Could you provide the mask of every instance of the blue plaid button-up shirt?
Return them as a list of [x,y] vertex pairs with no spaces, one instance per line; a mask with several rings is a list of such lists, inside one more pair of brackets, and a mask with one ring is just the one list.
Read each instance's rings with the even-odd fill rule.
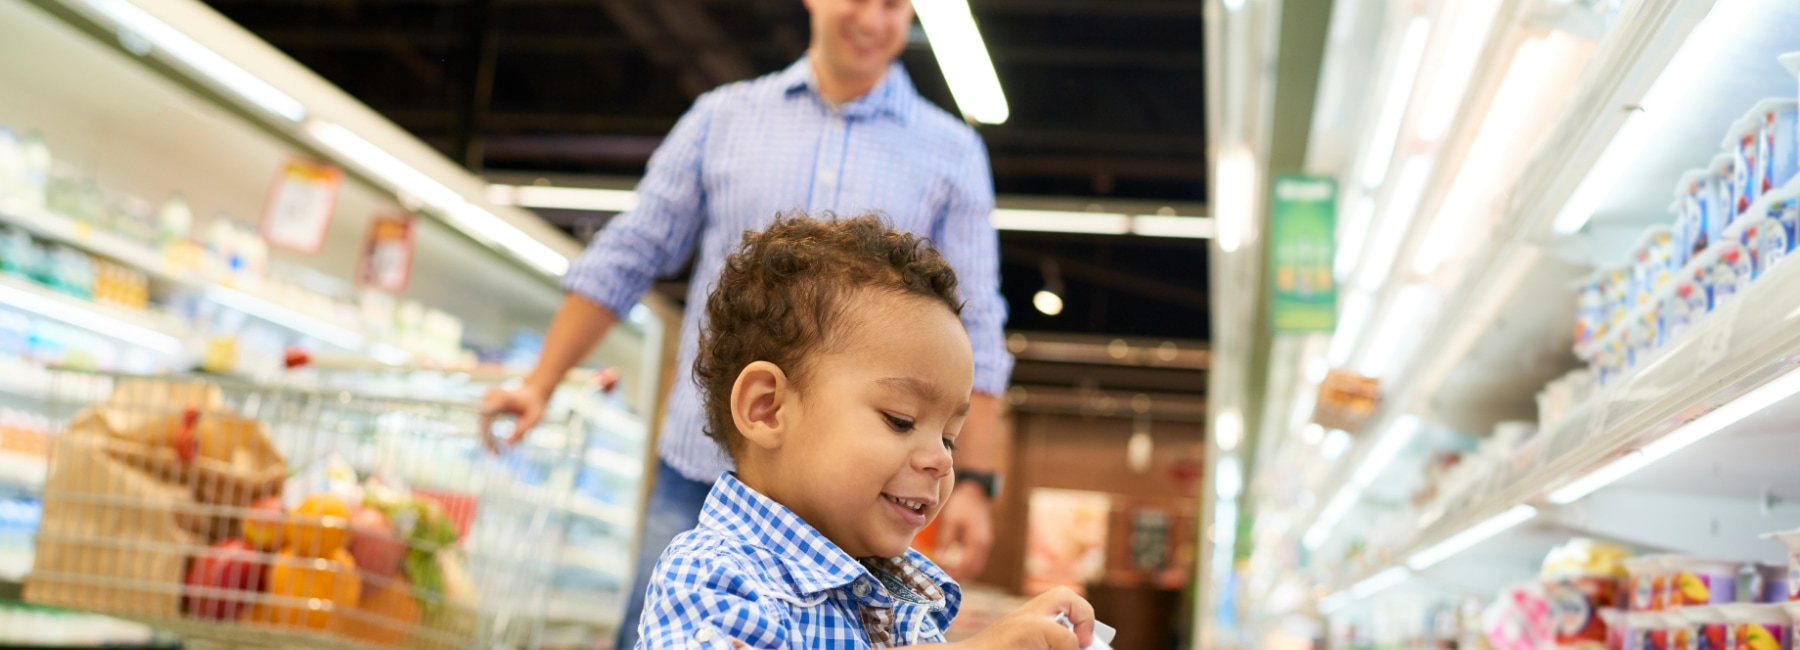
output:
[[734,639],[758,650],[841,650],[940,643],[961,603],[961,588],[937,566],[914,550],[899,558],[855,560],[786,507],[758,493],[728,473],[718,478],[701,512],[698,527],[675,538],[658,563],[651,578],[639,629],[638,649],[732,650]]
[[809,59],[803,58],[782,72],[719,88],[700,97],[652,157],[637,190],[638,208],[615,217],[572,265],[563,287],[624,316],[658,276],[674,274],[698,253],[681,330],[677,371],[659,444],[659,456],[691,480],[710,482],[730,467],[730,459],[702,432],[705,421],[700,394],[691,377],[706,300],[728,255],[738,246],[745,231],[763,229],[781,212],[802,211],[853,216],[872,211],[883,213],[895,228],[928,237],[957,271],[965,323],[975,356],[974,390],[993,396],[1004,393],[1013,363],[1002,338],[1007,306],[999,292],[998,242],[990,220],[994,202],[990,168],[983,143],[972,129],[919,96],[898,61],[871,93],[833,109],[819,96]]

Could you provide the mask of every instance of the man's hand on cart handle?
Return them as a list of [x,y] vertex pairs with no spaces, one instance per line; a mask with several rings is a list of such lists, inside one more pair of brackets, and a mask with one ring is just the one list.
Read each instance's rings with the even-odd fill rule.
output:
[[[504,443],[504,447],[516,446],[540,423],[554,389],[544,390],[535,389],[528,382],[512,387],[496,387],[489,390],[482,399],[479,426],[479,432],[484,443],[492,452],[499,453],[502,449],[501,441],[493,435],[493,424],[502,417],[511,417],[514,421],[513,430]],[[616,389],[621,378],[621,372],[615,367],[607,367],[595,373],[591,380],[605,393],[610,393]]]

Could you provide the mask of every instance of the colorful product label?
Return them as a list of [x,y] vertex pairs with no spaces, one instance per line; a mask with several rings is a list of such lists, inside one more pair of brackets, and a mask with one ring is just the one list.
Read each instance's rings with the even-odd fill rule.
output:
[[1723,623],[1708,623],[1699,625],[1695,635],[1696,650],[1731,650],[1730,644],[1732,640],[1731,625]]
[[1728,603],[1734,601],[1736,590],[1736,576],[1711,575],[1687,572],[1675,575],[1673,598],[1676,606],[1692,606]]
[[1760,193],[1760,184],[1758,180],[1757,149],[1759,145],[1756,133],[1752,132],[1738,138],[1733,169],[1735,213],[1740,214],[1745,213]]
[[1782,260],[1790,249],[1790,238],[1785,229],[1775,222],[1765,221],[1752,228],[1752,240],[1749,245],[1754,258],[1756,277],[1760,277]]
[[1557,646],[1566,646],[1584,643],[1604,644],[1608,637],[1606,624],[1599,615],[1599,609],[1614,608],[1619,605],[1619,585],[1617,580],[1597,577],[1583,577],[1558,582],[1547,586]]
[[1790,244],[1794,241],[1798,233],[1796,229],[1800,226],[1800,200],[1790,198],[1773,202],[1769,207],[1767,217],[1780,222],[1787,233]]
[[1695,635],[1692,627],[1685,624],[1669,631],[1670,637],[1669,641],[1671,650],[1695,650]]
[[[1656,608],[1654,604],[1654,599],[1656,595],[1655,576],[1636,576],[1631,579],[1632,589],[1630,600],[1630,609],[1634,611],[1650,611]],[[1665,316],[1665,323],[1669,318]]]
[[1796,138],[1796,122],[1800,120],[1800,112],[1792,109],[1765,112],[1760,135],[1759,154],[1764,162],[1760,182],[1762,190],[1766,192],[1783,186],[1800,172],[1800,138]]
[[1788,650],[1789,644],[1788,626],[1784,624],[1753,623],[1737,626],[1737,637],[1738,645],[1736,650]]
[[1714,309],[1727,303],[1747,286],[1753,275],[1753,269],[1749,256],[1739,247],[1731,247],[1721,252],[1717,263],[1713,264],[1708,277],[1708,286],[1711,291]]

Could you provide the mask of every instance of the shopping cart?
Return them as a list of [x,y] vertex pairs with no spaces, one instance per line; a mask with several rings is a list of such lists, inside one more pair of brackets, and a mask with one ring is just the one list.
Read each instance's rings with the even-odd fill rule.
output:
[[562,531],[578,447],[547,437],[497,455],[484,448],[475,404],[381,397],[216,378],[154,378],[52,370],[47,393],[48,414],[57,424],[33,569],[25,581],[28,601],[134,620],[180,635],[192,645],[268,647],[400,647],[421,649],[535,646]]

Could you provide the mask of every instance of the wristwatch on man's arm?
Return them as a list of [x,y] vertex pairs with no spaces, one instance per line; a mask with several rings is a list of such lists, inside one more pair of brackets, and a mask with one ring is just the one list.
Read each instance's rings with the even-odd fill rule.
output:
[[956,470],[955,479],[957,483],[968,482],[974,483],[982,489],[990,500],[997,499],[1002,487],[1002,478],[997,472],[984,472],[968,470]]

